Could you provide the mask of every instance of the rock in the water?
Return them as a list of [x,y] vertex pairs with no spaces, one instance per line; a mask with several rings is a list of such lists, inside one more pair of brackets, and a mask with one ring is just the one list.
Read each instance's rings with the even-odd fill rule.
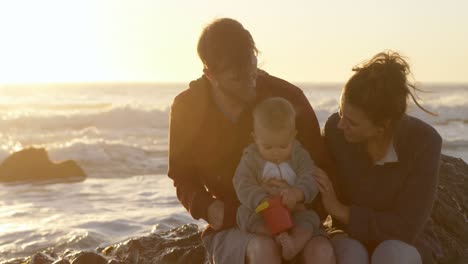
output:
[[69,264],[71,263],[67,260],[63,259],[60,259],[55,261],[51,264]]
[[51,162],[45,149],[41,148],[28,148],[12,154],[4,160],[0,166],[0,182],[6,182],[48,180],[59,180],[74,181],[86,179],[86,174],[78,165],[75,161],[70,160],[59,163],[55,163]]
[[[200,239],[200,232],[195,224],[188,224],[169,231],[135,238],[103,248],[99,248],[94,252],[84,252],[70,251],[60,254],[61,258],[57,259],[58,254],[48,252],[38,253],[29,258],[6,261],[0,264],[14,264],[25,263],[29,264],[50,263],[79,263],[138,264],[166,263],[174,264],[183,263],[204,264],[208,263],[205,252]],[[423,234],[424,244],[432,249],[433,255],[437,257],[438,263],[445,264],[464,264],[468,263],[468,172],[468,166],[463,160],[443,155],[441,162],[440,173],[437,197],[430,221]]]
[[[47,252],[37,253],[31,257],[0,262],[0,264],[60,264],[64,263],[77,264],[151,264],[155,263],[166,264],[184,264],[188,263],[199,264],[207,263],[204,249],[200,239],[201,233],[196,224],[187,224],[168,231],[136,238],[108,246],[104,248],[99,248],[92,252],[88,251],[66,251],[60,255],[61,257],[55,260],[50,257],[59,255],[58,254]],[[45,262],[37,262],[40,260]]]
[[40,252],[42,253],[37,253],[32,256],[30,262],[30,264],[52,264],[54,261],[54,259],[50,256],[48,254],[44,253]]
[[117,244],[109,246],[102,250],[102,254],[130,263],[175,263],[204,263],[205,259],[205,251],[201,243],[200,237],[200,233],[197,226],[193,224],[188,224],[167,232],[159,233],[133,239]]

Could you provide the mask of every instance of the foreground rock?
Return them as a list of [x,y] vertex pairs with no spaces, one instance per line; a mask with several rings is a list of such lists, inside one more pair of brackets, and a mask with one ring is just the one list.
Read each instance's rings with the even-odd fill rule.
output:
[[[433,244],[432,248],[440,263],[468,263],[468,165],[461,159],[443,155],[440,170],[437,198],[435,202],[430,221],[424,233],[427,244]],[[439,241],[441,247],[437,247],[435,241]]]
[[[70,251],[59,254],[49,251],[38,253],[28,258],[6,261],[1,264],[18,264],[22,263],[35,264],[57,264],[61,263],[82,264],[117,264],[184,263],[202,264],[207,263],[205,253],[200,240],[200,233],[196,225],[188,224],[166,232],[132,239],[90,252],[84,252]],[[424,243],[433,249],[433,253],[438,259],[438,263],[450,263],[457,264],[468,263],[468,219],[467,215],[468,197],[468,165],[460,159],[453,158],[448,156],[443,156],[441,166],[437,200],[435,204],[431,219],[424,233]]]
[[28,148],[12,154],[3,161],[0,166],[0,182],[43,181],[49,180],[58,181],[76,181],[85,179],[87,174],[77,165],[75,161],[70,160],[59,163],[55,163],[51,162],[45,149],[41,148]]
[[23,259],[18,259],[0,262],[2,264],[21,264],[25,263],[30,264],[97,264],[151,264],[155,263],[168,264],[205,263],[205,251],[201,243],[200,236],[201,235],[197,225],[193,224],[188,224],[169,231],[132,239],[103,248],[99,248],[94,251],[80,251],[67,251],[61,254],[58,254],[52,251],[46,251],[34,254],[33,256]]

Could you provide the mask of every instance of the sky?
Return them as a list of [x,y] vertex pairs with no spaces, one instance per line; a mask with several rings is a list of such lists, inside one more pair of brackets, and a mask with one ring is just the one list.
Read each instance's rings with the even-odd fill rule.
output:
[[202,65],[197,57],[196,48],[198,37],[203,27],[215,18],[228,17],[238,20],[250,31],[261,53],[259,57],[260,67],[272,74],[292,82],[344,82],[352,75],[351,68],[381,51],[389,49],[397,51],[408,58],[416,81],[423,82],[468,83],[468,0],[410,0],[379,1],[375,0],[286,1],[272,0],[250,1],[241,0],[229,1],[199,0],[195,1],[133,0],[44,0],[16,1],[0,0],[0,83],[101,82],[187,82],[202,75]]

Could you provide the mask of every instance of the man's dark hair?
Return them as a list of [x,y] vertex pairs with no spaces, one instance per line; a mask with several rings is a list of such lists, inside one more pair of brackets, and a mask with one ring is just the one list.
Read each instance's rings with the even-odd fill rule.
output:
[[241,70],[252,60],[252,55],[256,56],[258,52],[255,46],[255,43],[250,33],[238,21],[228,18],[222,18],[215,20],[205,27],[200,35],[197,48],[198,54],[205,67],[211,71],[216,73],[228,69]]

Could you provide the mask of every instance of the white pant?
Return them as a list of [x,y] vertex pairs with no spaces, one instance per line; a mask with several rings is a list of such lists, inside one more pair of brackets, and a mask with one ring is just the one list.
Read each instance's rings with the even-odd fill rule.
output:
[[[376,248],[370,257],[370,264],[421,264],[422,262],[420,254],[415,247],[399,240],[387,240],[380,243]],[[369,264],[369,254],[364,246],[357,240],[341,235],[337,235],[331,239],[334,248],[337,261],[337,264]]]

